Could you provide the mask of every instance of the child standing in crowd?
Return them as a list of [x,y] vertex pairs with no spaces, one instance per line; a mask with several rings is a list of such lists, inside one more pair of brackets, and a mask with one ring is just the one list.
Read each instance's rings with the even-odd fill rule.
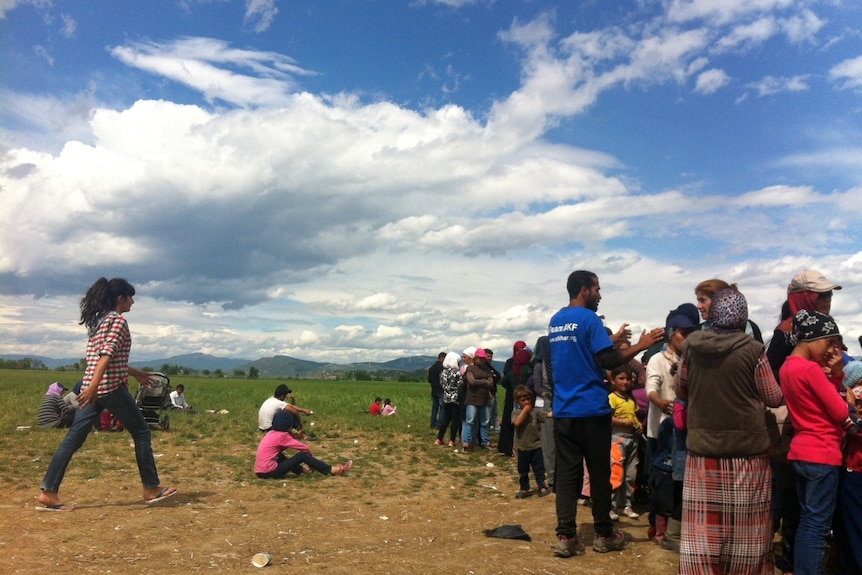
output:
[[643,432],[643,427],[638,418],[638,406],[631,394],[634,377],[634,372],[630,364],[627,363],[611,370],[611,383],[613,391],[609,395],[609,400],[613,413],[612,424],[613,428],[612,445],[619,444],[622,451],[624,475],[622,483],[612,494],[611,519],[619,519],[613,508],[620,509],[623,514],[632,519],[637,519],[640,515],[633,510],[631,501],[637,476],[638,454],[638,438]]
[[524,385],[517,385],[514,390],[514,401],[521,408],[512,413],[511,417],[514,429],[514,443],[517,450],[517,455],[519,478],[519,490],[515,497],[519,499],[526,498],[529,494],[529,472],[532,467],[537,485],[537,492],[540,498],[549,495],[550,491],[545,482],[545,470],[541,443],[540,426],[544,424],[549,414],[541,410],[533,410],[533,393]]
[[[646,368],[647,380],[645,388],[649,401],[646,435],[647,439],[648,453],[654,453],[657,449],[660,425],[669,418],[673,413],[676,396],[674,380],[679,364],[679,355],[686,339],[697,327],[691,317],[686,304],[682,304],[668,316],[665,327],[666,341],[656,353],[650,357]],[[650,493],[650,525],[649,533],[657,543],[661,543],[665,536],[675,504],[671,501],[669,510],[667,499],[661,503],[665,506],[663,513],[658,513],[656,497],[657,493],[654,488]],[[679,524],[674,522],[670,528],[679,534]],[[667,478],[666,488],[674,484]],[[681,492],[678,504],[681,508]],[[667,429],[669,433],[672,426]]]
[[799,575],[811,575],[823,573],[824,552],[835,509],[839,478],[839,469],[842,464],[841,444],[847,431],[855,433],[856,427],[848,414],[848,406],[835,385],[843,380],[842,357],[838,341],[838,327],[830,316],[816,311],[801,310],[793,317],[791,339],[795,347],[780,369],[780,377],[782,388],[795,434],[792,439],[788,458],[797,475],[797,495],[800,507],[800,518],[794,545],[794,574]]
[[[836,515],[835,536],[841,573],[862,573],[862,435],[849,435],[844,451],[844,458],[839,477],[839,489]],[[862,361],[851,361],[844,366],[844,385],[847,390],[847,402],[856,413],[857,419],[862,418]]]

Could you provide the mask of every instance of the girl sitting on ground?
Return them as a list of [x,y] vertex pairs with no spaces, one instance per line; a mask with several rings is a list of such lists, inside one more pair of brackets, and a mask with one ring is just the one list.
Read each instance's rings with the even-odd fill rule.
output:
[[[325,475],[345,475],[352,465],[352,460],[337,466],[332,466],[313,457],[308,446],[293,437],[290,432],[298,423],[295,416],[290,412],[282,410],[273,417],[272,426],[263,438],[258,447],[254,470],[258,477],[264,479],[272,478],[277,479],[283,478],[290,472],[299,475],[315,470]],[[288,448],[296,450],[295,454],[290,457],[286,457],[283,452]]]
[[397,407],[392,404],[391,399],[387,398],[384,401],[382,412],[382,415],[385,416],[396,415]]

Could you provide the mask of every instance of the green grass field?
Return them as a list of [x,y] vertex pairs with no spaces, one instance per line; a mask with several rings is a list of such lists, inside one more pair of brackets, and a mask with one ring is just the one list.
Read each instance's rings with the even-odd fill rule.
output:
[[[443,455],[432,446],[433,435],[429,429],[430,391],[427,383],[220,379],[197,377],[174,377],[170,385],[184,384],[187,400],[198,413],[190,414],[170,412],[170,431],[154,431],[154,451],[189,452],[208,466],[229,470],[236,481],[255,480],[252,468],[255,448],[261,436],[257,428],[257,414],[260,404],[271,395],[278,384],[287,383],[294,393],[299,406],[314,410],[314,415],[305,419],[306,431],[317,437],[317,443],[348,451],[356,441],[375,444],[379,458],[398,451],[402,454],[407,443],[411,458],[434,458]],[[36,426],[36,417],[42,396],[53,381],[60,381],[71,389],[82,374],[68,372],[0,370],[0,450],[9,456],[0,460],[0,476],[17,487],[36,487],[52,454],[66,433],[65,429],[39,430]],[[92,433],[68,472],[92,480],[104,473],[130,468],[129,441],[116,441],[117,434]],[[389,397],[399,409],[395,417],[371,417],[366,412],[375,396]],[[170,478],[177,463],[167,459],[158,461],[160,474]],[[366,469],[361,475],[371,484],[376,478]],[[200,413],[206,410],[228,410],[226,415]],[[129,381],[133,392],[137,389],[137,380]],[[18,430],[18,426],[31,426],[25,430]],[[467,484],[476,480],[465,476]]]

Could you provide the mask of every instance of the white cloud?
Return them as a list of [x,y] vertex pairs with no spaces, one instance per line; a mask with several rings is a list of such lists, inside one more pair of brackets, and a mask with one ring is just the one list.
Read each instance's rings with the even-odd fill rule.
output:
[[279,10],[275,6],[275,0],[246,0],[246,5],[245,22],[253,24],[255,32],[264,32],[268,30]]
[[774,35],[778,30],[778,25],[775,19],[771,17],[765,17],[752,22],[739,25],[733,28],[729,33],[718,40],[716,46],[719,51],[737,48],[744,48],[753,45],[759,45]]
[[747,85],[756,91],[760,97],[786,92],[799,92],[808,90],[807,76],[800,75],[797,76],[781,78],[779,77],[767,76],[756,82]]
[[50,8],[53,4],[53,0],[0,0],[0,18],[5,18],[6,13],[14,9],[19,6],[26,5],[31,5],[40,10],[45,10]]
[[221,101],[241,106],[279,106],[285,104],[294,86],[293,77],[313,74],[296,65],[291,58],[275,53],[230,48],[226,42],[208,38],[183,38],[170,43],[142,42],[132,43],[111,48],[111,54],[127,65],[169,78],[203,93],[209,102]]
[[65,38],[69,39],[74,37],[77,30],[77,22],[74,18],[67,14],[63,13],[61,17],[62,22],[61,33]]
[[[534,343],[553,311],[566,304],[565,277],[574,268],[594,269],[603,280],[602,310],[614,328],[624,321],[638,328],[658,326],[669,309],[693,299],[692,286],[708,276],[739,282],[765,330],[774,324],[788,278],[802,268],[817,267],[850,285],[862,285],[858,239],[861,188],[828,191],[763,174],[764,186],[740,195],[737,189],[714,194],[702,189],[642,186],[637,171],[612,154],[546,141],[564,119],[584,112],[607,92],[646,89],[663,83],[709,95],[727,84],[737,50],[716,55],[715,43],[736,33],[728,46],[750,46],[789,29],[780,17],[758,34],[761,10],[789,8],[788,2],[675,2],[675,25],[658,18],[641,27],[615,27],[558,37],[547,16],[513,25],[499,37],[521,51],[521,85],[477,113],[455,104],[415,110],[385,98],[370,103],[351,93],[320,95],[299,91],[295,79],[309,73],[287,56],[232,48],[225,42],[200,37],[113,47],[113,55],[130,66],[185,85],[228,108],[142,99],[129,106],[109,106],[88,95],[72,97],[78,104],[11,93],[15,118],[36,123],[36,132],[58,134],[65,144],[57,149],[5,141],[0,170],[4,200],[0,205],[0,280],[0,331],[14,336],[2,351],[74,349],[80,355],[82,334],[75,322],[76,297],[99,275],[126,275],[139,290],[131,321],[137,356],[156,358],[189,351],[253,358],[281,354],[344,362],[483,345],[505,355],[515,338]],[[778,165],[858,167],[859,149],[850,144],[832,150],[815,145],[776,161]],[[790,76],[747,85],[762,94],[806,89],[806,76]],[[839,316],[843,324],[862,330],[862,311],[844,301]],[[854,63],[850,60],[832,69],[832,79],[853,88]],[[799,39],[818,26],[802,17],[794,33]],[[812,212],[821,224],[807,234],[787,234],[790,229],[808,229]],[[262,17],[274,2],[246,3]]]
[[695,92],[703,94],[711,94],[717,91],[729,83],[730,79],[725,71],[718,69],[710,69],[699,74],[696,83]]
[[793,5],[793,0],[671,0],[668,10],[668,18],[674,22],[689,22],[693,20],[704,20],[717,25],[725,24],[747,16],[751,14],[757,14],[786,8]]
[[829,72],[830,79],[844,89],[852,89],[857,90],[862,88],[862,55],[858,57],[846,60],[832,67]]

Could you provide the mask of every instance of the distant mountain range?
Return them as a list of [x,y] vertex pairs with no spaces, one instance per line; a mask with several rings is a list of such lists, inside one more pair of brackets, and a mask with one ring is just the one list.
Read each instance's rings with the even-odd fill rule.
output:
[[[422,372],[436,361],[436,356],[416,356],[396,359],[386,362],[367,362],[351,364],[337,364],[311,361],[285,356],[277,356],[253,360],[245,359],[223,358],[201,353],[194,353],[144,361],[132,361],[130,365],[140,368],[162,369],[165,365],[183,367],[193,370],[214,372],[220,370],[227,375],[231,375],[236,369],[246,372],[252,367],[257,369],[260,377],[270,378],[285,377],[325,377],[329,375],[353,371],[361,371],[374,374],[400,372]],[[0,359],[9,360],[21,360],[27,358],[41,362],[50,369],[70,366],[79,362],[82,358],[57,359],[40,356],[16,355],[0,355]]]

